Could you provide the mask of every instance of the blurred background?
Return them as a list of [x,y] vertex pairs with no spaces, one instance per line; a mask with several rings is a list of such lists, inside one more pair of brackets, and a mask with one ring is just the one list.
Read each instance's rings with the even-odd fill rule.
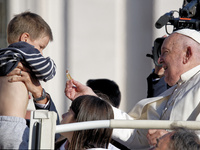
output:
[[[153,43],[155,39],[166,34],[164,27],[160,29],[155,29],[155,22],[164,14],[172,10],[179,10],[182,6],[183,0],[109,0],[0,0],[0,48],[7,47],[6,36],[6,27],[8,23],[14,15],[26,11],[30,11],[38,14],[50,25],[54,37],[54,41],[50,43],[44,51],[44,57],[49,56],[54,60],[57,66],[57,73],[55,77],[46,83],[41,82],[46,91],[50,94],[56,106],[60,116],[67,111],[71,102],[65,96],[64,92],[66,80],[66,69],[68,69],[72,77],[82,83],[85,84],[88,79],[107,78],[115,81],[119,86],[122,94],[122,98],[120,108],[124,111],[129,112],[137,102],[147,96],[147,83],[146,79],[154,67],[153,59],[145,57],[147,53],[151,54]],[[31,99],[28,109],[34,109]]]

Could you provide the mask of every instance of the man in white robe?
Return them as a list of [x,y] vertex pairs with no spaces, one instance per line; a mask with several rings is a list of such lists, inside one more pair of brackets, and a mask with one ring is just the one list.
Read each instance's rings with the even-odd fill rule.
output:
[[[129,115],[119,109],[113,108],[115,116],[115,119],[125,119],[132,120],[136,119],[143,120],[183,120],[181,121],[190,120],[196,120],[200,121],[200,114],[199,116],[200,108],[200,34],[198,31],[190,29],[183,29],[176,31],[167,38],[165,40],[162,46],[161,51],[161,55],[159,61],[162,65],[165,70],[164,74],[165,78],[165,82],[172,87],[157,97],[144,99],[138,102],[131,111]],[[152,130],[130,129],[113,129],[113,139],[125,145],[131,149],[149,149],[150,145],[156,145],[156,139],[167,133],[167,131],[163,130]],[[70,80],[72,81],[67,81],[65,92],[67,97],[72,100],[78,96],[85,94],[90,94],[94,95],[91,89],[85,86],[74,80]],[[74,84],[76,88],[73,86]]]

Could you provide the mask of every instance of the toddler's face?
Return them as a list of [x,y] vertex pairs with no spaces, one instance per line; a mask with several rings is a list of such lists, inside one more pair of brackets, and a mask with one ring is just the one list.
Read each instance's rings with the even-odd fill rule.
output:
[[34,46],[35,48],[39,50],[42,55],[43,55],[43,49],[48,45],[49,41],[49,37],[48,36],[42,37],[35,40],[31,40],[31,39],[26,42]]

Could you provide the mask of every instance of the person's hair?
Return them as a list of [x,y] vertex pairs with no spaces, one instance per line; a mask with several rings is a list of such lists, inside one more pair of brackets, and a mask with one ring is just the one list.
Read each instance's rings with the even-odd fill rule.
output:
[[47,23],[42,19],[42,17],[34,13],[27,11],[25,12],[21,13],[14,16],[14,17],[9,23],[7,29],[7,39],[9,44],[11,44],[19,41],[20,36],[24,33],[29,33],[31,38],[31,39],[35,40],[41,37],[48,36],[51,42],[52,40],[53,42],[53,37],[51,29]]
[[[77,98],[73,101],[70,108],[71,108],[75,115],[76,122],[80,122],[98,120],[109,120],[114,118],[114,116],[113,111],[110,104],[103,100],[99,98],[94,96],[85,95]],[[99,129],[95,129],[76,131],[74,132],[72,138],[71,142],[69,145],[69,150],[79,149],[96,148],[107,148],[109,143],[110,142],[113,129],[109,128],[101,128]]]
[[189,130],[185,128],[180,128],[180,127],[178,128],[174,128],[174,129],[173,133],[174,132],[170,138],[170,149],[173,150],[200,150],[200,143],[199,138],[195,132],[191,130]]
[[101,93],[107,95],[110,101],[110,102],[113,106],[118,108],[120,104],[121,100],[121,94],[120,90],[118,86],[114,81],[107,79],[89,79],[86,83],[86,85],[90,87],[99,97],[101,97]]

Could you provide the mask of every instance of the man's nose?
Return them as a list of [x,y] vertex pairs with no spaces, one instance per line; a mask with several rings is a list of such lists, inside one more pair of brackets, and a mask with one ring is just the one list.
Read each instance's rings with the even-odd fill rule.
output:
[[161,55],[158,59],[158,64],[162,64],[163,60],[161,57]]

